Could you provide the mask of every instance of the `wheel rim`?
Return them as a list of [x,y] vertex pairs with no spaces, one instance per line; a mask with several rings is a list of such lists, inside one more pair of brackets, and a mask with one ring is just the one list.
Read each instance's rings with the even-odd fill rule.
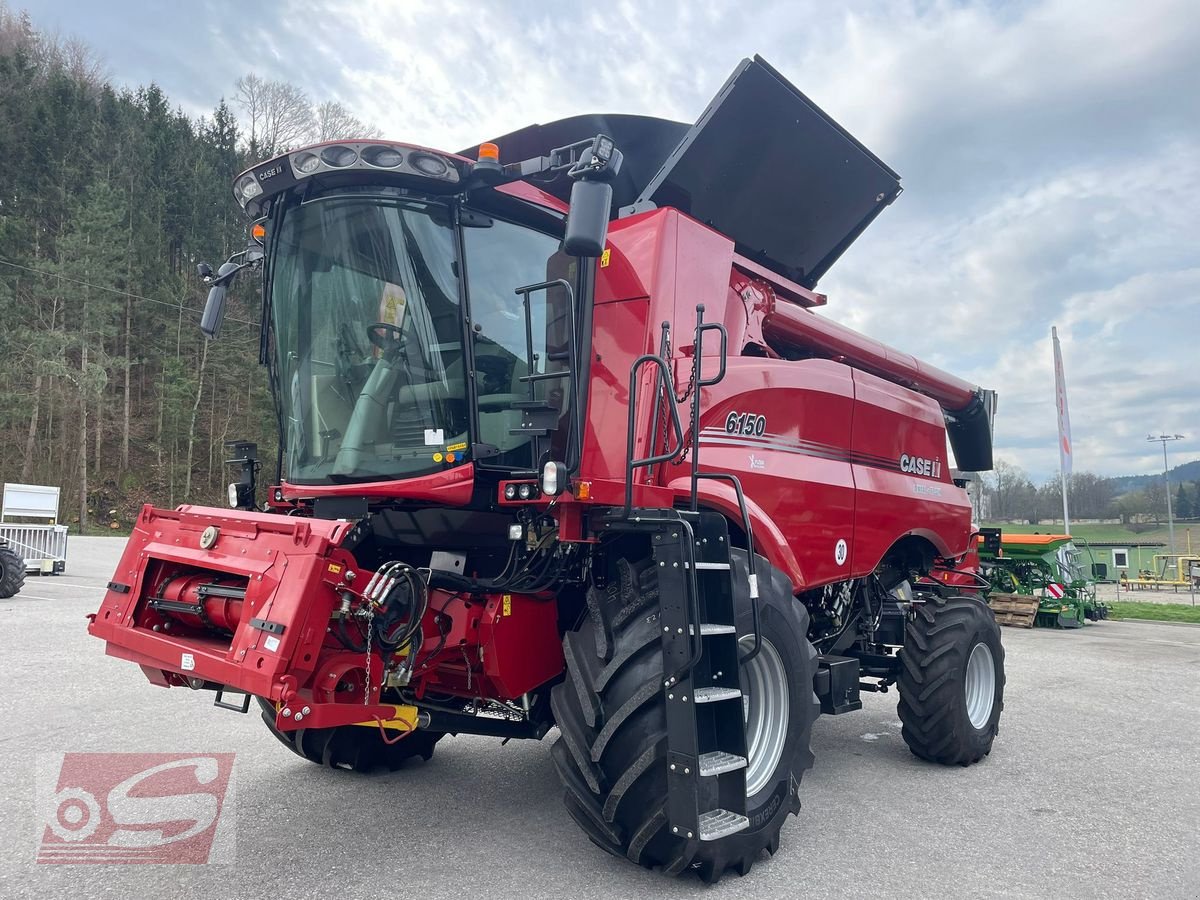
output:
[[[748,797],[755,795],[770,782],[778,766],[786,744],[790,712],[786,669],[778,650],[763,636],[759,653],[741,668],[741,680],[743,695],[743,709],[748,756],[748,765],[746,773],[746,793]],[[739,640],[739,649],[743,651],[753,648],[754,636],[745,636]]]
[[968,719],[975,729],[983,729],[990,720],[994,704],[995,686],[995,667],[992,652],[986,644],[980,642],[973,647],[968,660],[964,682],[964,692]]

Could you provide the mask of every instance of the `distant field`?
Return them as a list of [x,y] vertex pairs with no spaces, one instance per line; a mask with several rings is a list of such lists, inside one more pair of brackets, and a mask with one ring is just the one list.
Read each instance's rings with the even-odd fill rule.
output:
[[[1071,529],[1072,536],[1078,540],[1105,542],[1160,542],[1166,545],[1169,541],[1169,532],[1166,524],[1151,526],[1150,530],[1135,532],[1126,526],[1118,524],[1072,524]],[[1023,525],[1008,523],[989,523],[990,527],[998,527],[1008,533],[1062,533],[1062,521],[1031,525]],[[1200,550],[1200,523],[1176,523],[1175,530],[1178,552],[1185,552],[1187,547],[1187,533],[1190,528],[1193,549]]]

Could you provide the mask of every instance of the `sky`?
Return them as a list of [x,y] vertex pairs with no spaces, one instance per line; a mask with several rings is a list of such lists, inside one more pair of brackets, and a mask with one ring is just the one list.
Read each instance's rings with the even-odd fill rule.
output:
[[231,0],[166,0],[152,6],[130,1],[17,0],[39,27],[81,36],[97,49],[115,82],[131,86],[156,81],[186,112],[205,115],[247,71],[297,84],[317,102],[334,98],[394,139],[454,150],[523,126],[586,112],[626,112],[693,121],[742,57],[760,54],[902,176],[904,191],[817,286],[830,297],[825,314],[999,393],[996,452],[1040,481],[1057,475],[1058,458],[1050,328],[1056,324],[1062,341],[1074,442],[1074,468],[1111,475],[1162,471],[1161,446],[1146,441],[1147,434],[1185,434],[1171,449],[1173,464],[1200,457],[1200,2],[1185,0],[976,3],[970,2],[610,2],[605,4],[399,0],[287,0],[251,5]]

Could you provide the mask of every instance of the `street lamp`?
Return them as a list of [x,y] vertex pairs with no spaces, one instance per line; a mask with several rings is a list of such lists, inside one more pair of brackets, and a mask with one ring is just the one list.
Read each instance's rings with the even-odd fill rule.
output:
[[1157,436],[1148,435],[1147,442],[1158,442],[1162,443],[1164,462],[1164,478],[1166,497],[1168,523],[1171,554],[1176,553],[1171,497],[1167,456],[1167,442],[1182,440],[1186,437],[1180,434],[1169,435],[1161,434]]

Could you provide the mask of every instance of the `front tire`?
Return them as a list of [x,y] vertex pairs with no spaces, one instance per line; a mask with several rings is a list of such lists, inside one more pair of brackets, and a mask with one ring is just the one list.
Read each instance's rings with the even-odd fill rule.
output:
[[994,613],[981,601],[969,596],[944,597],[926,593],[906,624],[905,643],[900,652],[902,667],[898,683],[900,697],[898,707],[903,737],[913,754],[926,760],[947,765],[971,765],[990,753],[1003,707],[1004,673],[1004,651]]
[[[564,787],[567,810],[591,840],[606,851],[673,876],[693,867],[707,883],[717,881],[728,867],[745,875],[763,851],[776,852],[785,819],[799,810],[798,787],[804,771],[812,766],[811,727],[820,710],[812,689],[817,655],[807,639],[807,610],[792,596],[788,579],[759,557],[761,653],[743,671],[746,713],[754,724],[756,707],[772,716],[787,715],[784,728],[747,728],[757,734],[747,769],[749,829],[713,842],[688,841],[671,835],[667,814],[667,742],[657,572],[651,560],[618,559],[607,587],[588,591],[589,617],[563,640],[568,678],[552,690],[551,704],[561,735],[551,752]],[[747,601],[737,608],[738,634],[752,633],[752,615]],[[734,551],[733,577],[738,585],[746,582],[746,554]],[[782,672],[785,682],[756,700],[751,687],[777,677]],[[753,750],[774,760],[765,772]]]
[[351,725],[328,728],[303,728],[292,731],[280,731],[276,726],[276,712],[274,703],[259,697],[263,720],[273,735],[292,752],[311,762],[331,768],[345,769],[364,774],[379,769],[394,771],[415,756],[428,761],[443,733],[419,729],[393,744],[386,744],[379,728]]
[[0,547],[0,599],[5,599],[15,596],[23,587],[26,575],[24,559],[9,547]]

